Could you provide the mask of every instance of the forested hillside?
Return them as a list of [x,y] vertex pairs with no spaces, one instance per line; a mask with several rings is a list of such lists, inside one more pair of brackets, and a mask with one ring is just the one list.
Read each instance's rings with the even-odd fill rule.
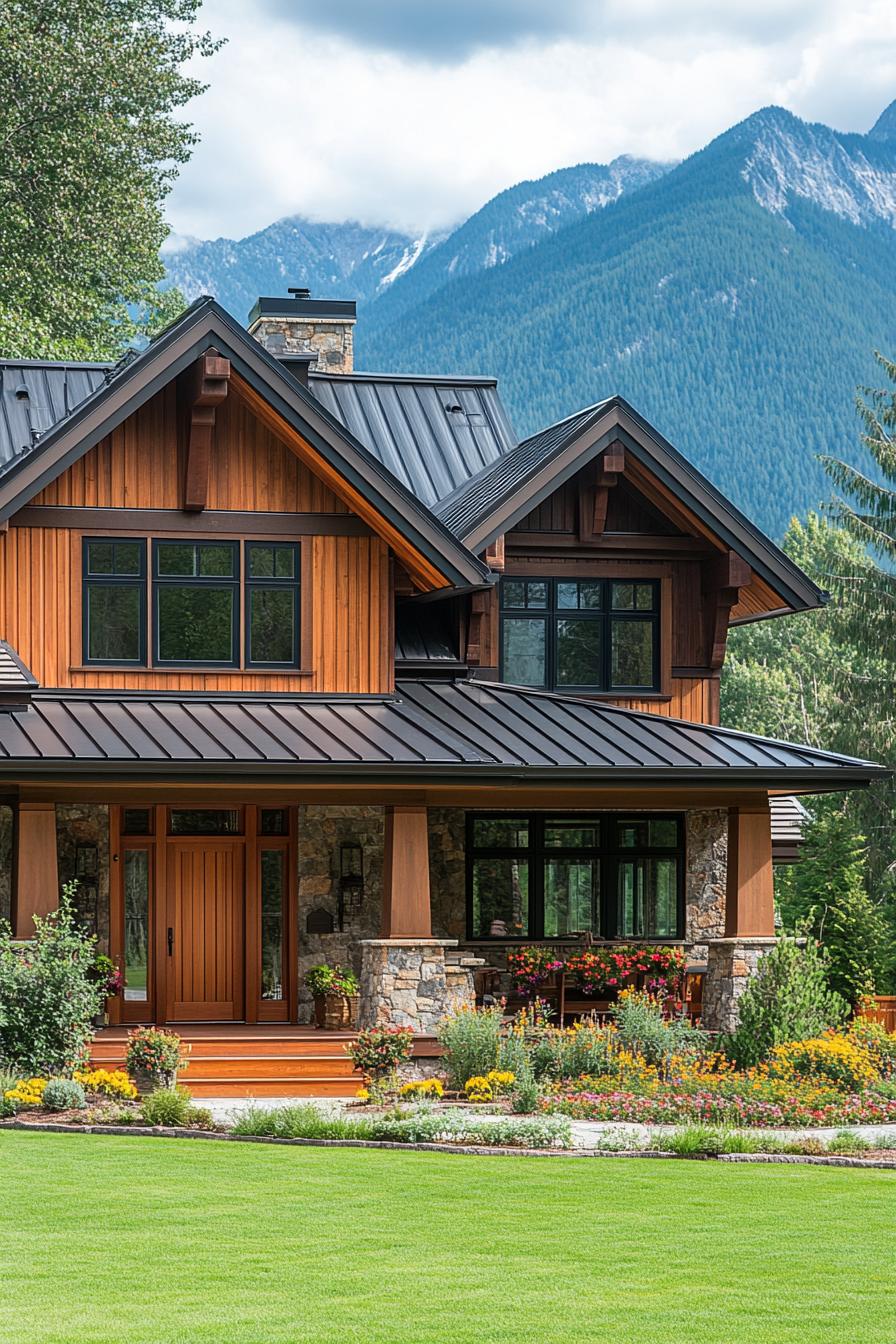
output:
[[468,371],[498,374],[517,429],[523,434],[615,391],[627,397],[769,532],[781,535],[790,517],[830,494],[816,454],[852,452],[857,435],[852,406],[856,386],[873,377],[873,349],[896,350],[896,141],[888,112],[870,137],[846,136],[806,124],[780,109],[767,109],[743,123],[664,176],[495,268],[446,284],[390,322],[389,312],[413,277],[398,281],[388,299],[373,302],[362,314],[356,346],[362,367],[441,372]]

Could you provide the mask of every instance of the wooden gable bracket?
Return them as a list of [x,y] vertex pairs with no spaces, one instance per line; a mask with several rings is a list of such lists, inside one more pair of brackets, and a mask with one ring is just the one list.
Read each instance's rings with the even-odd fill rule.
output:
[[708,632],[709,667],[716,672],[722,667],[725,656],[731,609],[739,602],[741,588],[749,585],[753,577],[750,565],[733,551],[728,551],[708,566],[706,571],[708,580],[705,587]]
[[183,510],[193,512],[201,511],[207,506],[211,458],[217,408],[227,397],[231,369],[230,361],[210,349],[196,361],[186,380],[184,400],[187,420],[186,429],[186,454],[184,480]]
[[604,451],[599,460],[593,490],[584,490],[579,499],[579,536],[580,542],[602,537],[606,524],[610,489],[614,487],[625,470],[625,452],[622,443],[614,443]]
[[503,573],[505,568],[505,538],[502,533],[486,550],[484,556],[485,563],[494,571],[499,573]]

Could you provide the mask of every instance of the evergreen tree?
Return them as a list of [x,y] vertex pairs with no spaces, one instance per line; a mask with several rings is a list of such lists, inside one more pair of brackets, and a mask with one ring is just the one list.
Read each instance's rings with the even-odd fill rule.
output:
[[789,880],[782,883],[778,892],[780,910],[787,928],[798,933],[807,932],[821,943],[827,954],[826,964],[829,985],[853,1007],[865,993],[872,993],[880,979],[887,933],[880,911],[870,899],[866,884],[866,852],[863,837],[855,833],[854,823],[841,802],[837,810],[821,811],[806,825],[801,859],[789,870]]
[[102,358],[116,357],[133,337],[172,317],[180,296],[159,295],[155,287],[164,274],[158,251],[167,233],[161,205],[197,137],[178,112],[205,86],[182,73],[182,66],[194,56],[211,54],[219,44],[191,28],[202,0],[0,0],[0,329],[0,356]]

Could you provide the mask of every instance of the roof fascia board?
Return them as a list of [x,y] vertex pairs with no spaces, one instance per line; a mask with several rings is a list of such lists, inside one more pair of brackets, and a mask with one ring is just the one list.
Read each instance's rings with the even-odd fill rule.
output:
[[223,350],[237,369],[348,483],[365,494],[403,535],[437,566],[449,583],[480,585],[489,581],[489,570],[406,489],[258,344],[213,303],[198,304],[122,371],[90,396],[0,481],[0,521],[7,519],[212,346]]
[[581,433],[573,437],[554,455],[515,487],[464,539],[467,546],[478,553],[486,548],[535,508],[579,470],[618,438],[615,411],[611,408],[604,412]]
[[478,553],[518,522],[612,442],[618,440],[729,547],[746,559],[757,573],[797,611],[822,606],[826,597],[791,561],[695,469],[635,411],[619,397],[601,410],[596,420],[511,493],[465,537],[466,544]]

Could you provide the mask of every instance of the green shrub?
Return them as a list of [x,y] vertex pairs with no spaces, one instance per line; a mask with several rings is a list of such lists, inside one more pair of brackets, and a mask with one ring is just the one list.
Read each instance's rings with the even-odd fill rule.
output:
[[859,1156],[871,1150],[875,1145],[861,1135],[845,1130],[841,1130],[827,1142],[827,1151],[832,1154],[848,1156],[853,1155]]
[[246,1108],[236,1118],[231,1127],[233,1134],[284,1138],[357,1139],[371,1138],[373,1134],[373,1122],[367,1117],[349,1119],[337,1114],[328,1114],[309,1102],[276,1108],[268,1108],[253,1105]]
[[43,1092],[42,1101],[42,1106],[51,1111],[61,1111],[69,1109],[82,1109],[85,1105],[85,1092],[83,1086],[75,1080],[63,1078],[51,1078],[47,1082]]
[[213,1123],[211,1113],[208,1109],[192,1106],[190,1092],[185,1088],[181,1087],[175,1089],[159,1088],[144,1098],[140,1110],[140,1117],[143,1124],[155,1127],[170,1127],[206,1129],[211,1128]]
[[95,940],[78,925],[71,905],[76,883],[64,887],[59,909],[46,917],[35,917],[35,935],[28,944],[14,944],[9,925],[0,926],[0,1060],[24,1075],[41,1076],[70,1074],[84,1059],[93,1034],[92,1019],[104,1007],[104,988],[91,979],[95,955]]
[[386,1117],[372,1122],[375,1139],[406,1143],[442,1143],[500,1147],[567,1148],[572,1146],[571,1124],[566,1116],[532,1116],[490,1117],[478,1121],[451,1111],[417,1113],[399,1118]]
[[828,989],[825,959],[813,941],[802,947],[792,939],[781,938],[760,961],[757,973],[751,979],[739,1002],[739,1024],[735,1032],[722,1041],[725,1051],[740,1068],[752,1067],[764,1060],[775,1046],[818,1037],[827,1029],[839,1026],[847,1016],[848,1006],[840,996]]
[[0,1119],[8,1118],[16,1114],[16,1103],[5,1096],[6,1092],[13,1089],[20,1080],[20,1075],[0,1068]]
[[94,1125],[108,1125],[123,1126],[135,1124],[140,1118],[139,1113],[135,1110],[126,1106],[106,1101],[86,1110],[83,1118],[85,1124]]
[[552,1075],[561,1081],[585,1076],[600,1077],[612,1072],[613,1064],[610,1046],[610,1032],[593,1022],[583,1022],[568,1030],[554,1033]]
[[665,1017],[661,1001],[645,992],[627,991],[611,1007],[618,1043],[633,1054],[642,1056],[646,1063],[656,1067],[664,1076],[673,1057],[685,1055],[695,1056],[705,1050],[708,1038],[684,1016]]
[[437,1034],[439,1041],[445,1049],[444,1063],[450,1088],[462,1092],[467,1079],[476,1076],[484,1076],[498,1067],[502,1030],[503,1010],[500,1004],[488,1007],[464,1009],[440,1022]]
[[537,1110],[539,1095],[539,1087],[534,1075],[531,1071],[518,1078],[511,1094],[511,1107],[515,1114],[532,1114]]
[[725,1132],[714,1128],[698,1125],[684,1127],[671,1133],[663,1133],[652,1136],[648,1146],[658,1151],[672,1152],[684,1157],[695,1156],[717,1155],[724,1151]]

